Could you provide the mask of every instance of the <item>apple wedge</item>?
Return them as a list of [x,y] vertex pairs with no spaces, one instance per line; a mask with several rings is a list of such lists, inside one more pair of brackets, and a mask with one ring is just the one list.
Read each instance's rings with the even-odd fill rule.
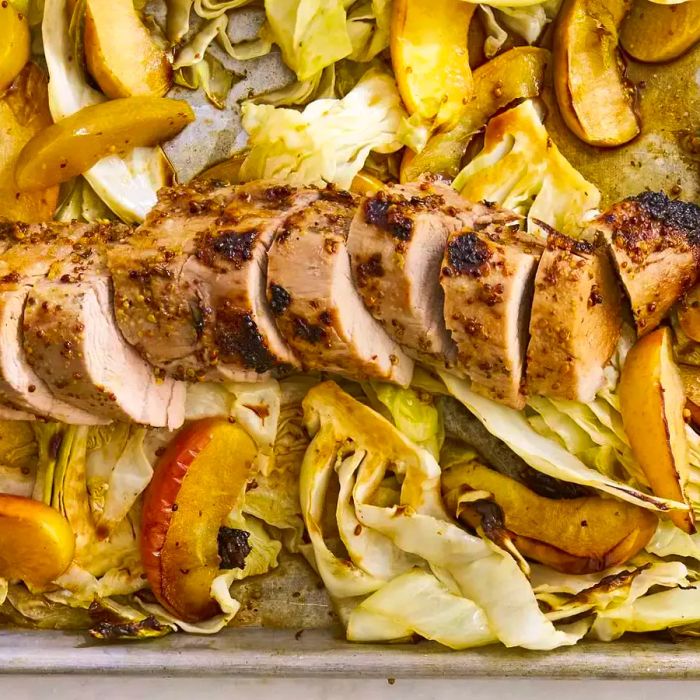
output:
[[15,167],[19,154],[27,142],[38,133],[53,123],[48,103],[48,81],[42,70],[36,64],[29,62],[22,70],[0,100],[0,218],[30,223],[40,222],[52,219],[58,198],[58,187],[52,186],[30,192],[20,192],[15,180]]
[[583,141],[592,145],[610,147],[627,143],[640,132],[639,118],[635,110],[635,87],[625,79],[622,61],[618,48],[618,28],[630,6],[630,0],[566,0],[559,12],[555,28],[553,45],[554,63],[554,86],[561,114],[569,129]]
[[26,16],[15,8],[12,3],[7,1],[0,2],[0,35],[2,39],[0,43],[0,93],[4,92],[11,84],[26,64],[30,56],[30,34],[28,21]]
[[24,497],[0,493],[0,578],[11,579],[19,579],[34,587],[43,587],[60,576],[69,566],[73,558],[75,543],[75,538],[69,523],[58,511],[39,501]]
[[102,158],[109,155],[124,155],[137,147],[154,145],[172,138],[194,119],[194,112],[186,101],[156,97],[130,97],[103,102],[85,107],[41,131],[28,141],[19,154],[15,168],[15,180],[20,191],[31,191],[44,189],[86,172]]
[[[465,463],[458,463],[443,470],[441,485],[445,503],[449,511],[472,527],[495,525],[501,534],[511,540],[521,554],[564,573],[573,574],[592,573],[623,564],[638,553],[650,540],[658,524],[658,519],[652,512],[627,503],[594,495],[570,499],[552,499],[538,495],[524,485],[473,460]],[[471,493],[489,494],[487,501],[496,506],[496,510],[484,508],[484,500],[470,501],[463,497]],[[488,522],[483,521],[486,513]]]
[[679,306],[678,315],[678,321],[685,334],[693,341],[700,342],[700,284],[692,288],[686,295]]
[[679,4],[663,5],[647,0],[635,0],[631,9],[622,24],[620,32],[621,45],[628,54],[639,61],[653,63],[670,61],[680,56],[692,47],[700,38],[700,3],[696,0]]
[[[685,491],[689,473],[687,440],[684,418],[685,396],[681,375],[673,359],[671,331],[664,326],[639,339],[627,355],[619,383],[619,393],[623,423],[634,455],[640,464],[655,495],[689,504]],[[676,525],[687,533],[695,532],[693,511],[690,507],[686,511],[674,510],[669,516]]]
[[86,0],[84,39],[85,60],[89,71],[104,93],[111,98],[138,96],[162,96],[167,92],[172,82],[172,67],[164,50],[156,43],[134,7],[132,0]]
[[211,584],[222,568],[231,568],[230,562],[222,561],[222,553],[226,558],[231,554],[230,547],[223,552],[221,547],[232,543],[222,541],[221,529],[227,516],[243,496],[257,452],[256,444],[241,427],[222,419],[206,419],[187,426],[175,438],[158,461],[153,478],[144,497],[141,532],[141,557],[151,589],[160,603],[179,618],[191,622],[208,618],[220,612],[210,593]]
[[390,46],[392,61],[400,94],[409,112],[419,114],[421,118],[436,126],[453,124],[461,113],[472,90],[472,77],[467,46],[467,40],[470,22],[477,5],[457,0],[394,0],[390,36]]

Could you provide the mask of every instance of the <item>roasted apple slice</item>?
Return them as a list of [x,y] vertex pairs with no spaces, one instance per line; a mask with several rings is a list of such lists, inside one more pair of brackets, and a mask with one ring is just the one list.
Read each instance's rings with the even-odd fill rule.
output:
[[663,5],[647,0],[635,0],[631,10],[623,22],[620,31],[620,42],[625,51],[635,59],[644,62],[655,63],[673,60],[691,48],[700,38],[700,4],[697,0],[671,5]]
[[687,294],[680,305],[678,312],[678,321],[685,334],[693,341],[700,342],[700,285],[695,285]]
[[226,517],[244,494],[257,450],[254,442],[241,427],[222,419],[206,419],[189,425],[176,436],[159,460],[144,498],[142,517],[141,557],[151,588],[159,603],[185,621],[198,621],[218,613],[218,606],[209,594],[212,581],[227,564],[220,557],[220,532]]
[[182,100],[154,97],[129,97],[88,106],[50,126],[37,134],[26,144],[19,155],[15,169],[15,177],[19,191],[31,191],[45,188],[67,180],[86,171],[102,158],[109,155],[123,155],[140,146],[151,146],[171,138],[194,119],[194,113],[188,103]]
[[472,90],[472,77],[467,46],[467,39],[470,21],[477,6],[460,0],[394,0],[390,36],[390,45],[392,61],[400,94],[410,114],[416,113],[435,126],[454,123],[462,111]]
[[[651,538],[658,524],[658,518],[651,512],[630,504],[594,495],[571,499],[549,499],[536,494],[522,484],[475,461],[471,461],[446,468],[442,477],[442,490],[449,512],[473,527],[482,526],[486,533],[508,538],[523,556],[545,564],[561,572],[572,574],[592,573],[625,563],[645,546]],[[470,491],[486,500],[468,501]],[[498,528],[499,533],[488,532]],[[495,510],[487,504],[496,505]]]
[[26,64],[30,56],[30,35],[28,22],[26,16],[15,8],[11,1],[0,2],[0,34],[3,38],[0,42],[0,93],[4,92],[11,84]]
[[[685,398],[683,384],[680,373],[674,362],[672,352],[671,331],[664,326],[639,339],[627,355],[620,378],[619,393],[623,422],[634,455],[640,464],[655,495],[688,504],[685,489],[689,474],[687,441],[684,417]],[[675,510],[670,513],[671,520],[680,528],[689,533],[695,532],[693,511],[689,507],[687,511]]]
[[355,193],[364,196],[372,196],[384,188],[384,183],[373,175],[363,170],[361,171],[354,177],[350,187],[350,190]]
[[159,97],[166,93],[172,83],[172,68],[164,49],[157,45],[135,9],[132,0],[86,0],[84,43],[85,58],[88,69],[104,93],[111,98],[127,97],[139,95]]
[[29,62],[22,70],[0,100],[0,218],[30,223],[40,222],[52,219],[58,198],[58,187],[52,187],[27,193],[19,191],[15,181],[14,171],[18,156],[25,144],[39,132],[53,123],[48,102],[48,81],[42,70],[36,64]]
[[69,566],[73,558],[75,543],[75,538],[69,523],[58,511],[43,503],[29,498],[4,494],[0,494],[0,578],[11,579],[20,579],[35,587],[43,587],[60,576]]
[[618,36],[617,29],[629,8],[631,0],[565,0],[557,19],[554,36],[554,85],[559,106],[563,119],[574,134],[591,145],[612,147],[623,144],[634,138],[641,130],[635,107],[635,87],[625,79],[622,61],[618,48]]
[[420,153],[411,158],[408,149],[401,165],[400,182],[416,181],[423,173],[432,173],[454,178],[460,170],[463,156],[471,139],[495,113],[517,100],[538,96],[544,80],[545,69],[550,58],[549,50],[533,47],[518,47],[502,53],[473,72],[473,92],[468,98],[457,123],[453,128],[435,134]]

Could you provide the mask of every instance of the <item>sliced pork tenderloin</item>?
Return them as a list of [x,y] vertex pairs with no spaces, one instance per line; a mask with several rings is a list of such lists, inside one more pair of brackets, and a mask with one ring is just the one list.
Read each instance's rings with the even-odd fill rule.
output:
[[29,362],[23,346],[23,316],[32,287],[43,279],[48,272],[54,260],[59,260],[69,255],[74,243],[89,231],[90,225],[71,223],[21,224],[4,225],[3,239],[13,238],[14,242],[0,256],[0,395],[4,404],[21,412],[22,417],[27,413],[71,424],[104,424],[108,420],[76,407],[54,395]]
[[697,281],[700,264],[700,207],[694,204],[671,200],[662,193],[646,192],[617,203],[592,223],[594,231],[602,233],[608,243],[610,253],[629,299],[639,335],[643,335],[656,328],[672,307]]
[[592,401],[604,382],[604,368],[612,356],[619,339],[622,321],[622,294],[606,250],[584,241],[575,240],[551,230],[536,273],[530,325],[530,338],[527,354],[527,393],[588,403]]
[[114,279],[118,323],[125,336],[147,360],[176,378],[194,380],[252,380],[278,367],[298,367],[299,363],[279,333],[266,299],[267,250],[289,217],[319,198],[316,189],[297,189],[268,182],[256,182],[235,187],[221,188],[209,182],[162,191],[158,205],[137,232],[134,240],[110,252],[108,263]]
[[105,419],[139,423],[155,427],[179,428],[184,421],[185,385],[170,378],[157,377],[152,367],[125,341],[116,325],[111,284],[105,261],[107,248],[128,239],[132,229],[122,224],[107,224],[93,227],[88,234],[76,242],[70,255],[54,264],[46,278],[37,282],[30,291],[24,313],[24,345],[29,362],[57,398]]
[[321,198],[289,217],[268,255],[268,299],[276,321],[284,337],[299,358],[305,370],[325,370],[358,379],[378,379],[392,381],[405,386],[411,382],[413,362],[367,310],[353,282],[346,243],[349,229],[357,208],[357,198],[346,192],[337,192],[330,188],[321,193]]
[[456,348],[445,325],[443,314],[444,296],[439,281],[440,268],[448,235],[472,220],[474,208],[447,185],[438,181],[424,181],[417,183],[393,186],[363,200],[351,225],[348,242],[355,282],[370,312],[411,356],[429,364],[450,368],[455,362]]
[[518,409],[524,407],[525,399],[522,386],[535,273],[542,250],[541,243],[520,230],[521,220],[514,214],[492,207],[488,215],[483,216],[470,227],[450,234],[439,279],[445,294],[445,321],[457,346],[457,366],[472,382],[474,390],[492,399]]

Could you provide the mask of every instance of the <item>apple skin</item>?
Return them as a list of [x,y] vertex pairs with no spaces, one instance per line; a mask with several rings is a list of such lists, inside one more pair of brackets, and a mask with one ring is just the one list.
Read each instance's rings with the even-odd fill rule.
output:
[[[670,329],[662,327],[639,339],[627,355],[622,371],[619,386],[619,393],[623,423],[634,455],[640,464],[655,495],[689,504],[684,488],[689,475],[687,439],[685,430],[684,411],[686,403],[681,375],[673,359]],[[679,528],[688,533],[695,532],[694,514],[691,507],[688,511],[672,510],[668,516]]]
[[144,498],[141,531],[141,557],[151,589],[160,603],[173,614],[188,622],[200,621],[219,613],[218,605],[210,596],[211,583],[219,572],[218,533],[227,516],[245,492],[245,487],[251,475],[257,449],[254,442],[241,427],[224,419],[206,419],[187,426],[175,437],[159,460]]

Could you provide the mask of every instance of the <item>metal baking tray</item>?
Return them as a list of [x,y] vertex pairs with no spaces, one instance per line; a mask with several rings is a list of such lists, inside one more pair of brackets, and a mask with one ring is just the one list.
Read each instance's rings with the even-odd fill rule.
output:
[[246,676],[402,678],[411,677],[443,678],[490,677],[637,679],[699,679],[698,647],[692,641],[676,644],[653,640],[607,643],[586,643],[547,653],[510,650],[496,646],[462,652],[452,652],[431,642],[408,645],[360,645],[343,642],[340,630],[313,630],[299,634],[289,630],[246,629],[225,631],[210,637],[175,635],[142,643],[134,642],[113,645],[86,643],[84,634],[14,630],[0,634],[0,674],[93,674],[203,676],[237,675]]
[[[95,643],[83,632],[71,632],[0,628],[0,674],[160,674],[188,676],[238,675],[242,676],[427,677],[515,677],[628,679],[647,678],[700,678],[700,651],[693,640],[675,643],[659,638],[631,637],[611,643],[588,642],[546,653],[507,649],[497,645],[458,653],[432,643],[377,645],[347,643],[319,581],[300,558],[285,556],[279,568],[265,577],[241,582],[233,594],[244,604],[232,627],[212,636],[177,634],[144,642]],[[550,110],[545,124],[565,156],[603,191],[605,203],[647,189],[675,190],[684,199],[700,201],[699,155],[686,149],[687,136],[700,128],[700,47],[667,65],[630,65],[628,76],[643,86],[639,107],[645,131],[625,148],[606,150],[585,146],[566,130],[552,100],[544,96]],[[241,147],[240,121],[235,101],[248,93],[284,84],[291,76],[274,54],[243,65],[223,55],[219,57],[247,77],[233,89],[226,111],[217,110],[198,94],[177,87],[174,92],[193,103],[199,118],[165,148],[182,182]],[[252,37],[260,20],[260,13],[244,11],[234,23],[237,41]],[[164,1],[154,0],[148,5],[156,16]]]

